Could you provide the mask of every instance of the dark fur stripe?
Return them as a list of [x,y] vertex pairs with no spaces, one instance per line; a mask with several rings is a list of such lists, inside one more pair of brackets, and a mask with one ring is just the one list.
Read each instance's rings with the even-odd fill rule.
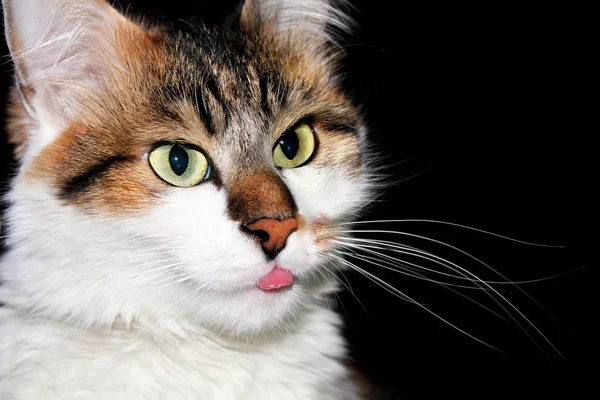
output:
[[357,129],[355,126],[348,124],[337,123],[326,121],[327,122],[322,122],[321,125],[327,130],[335,132],[351,134],[357,134]]
[[270,83],[269,80],[268,76],[262,76],[260,79],[260,85],[261,103],[261,107],[263,111],[265,116],[269,117],[271,116],[271,112],[268,100],[269,88]]
[[217,128],[214,124],[214,119],[211,112],[207,97],[208,94],[212,95],[216,103],[222,105],[223,101],[220,91],[218,87],[216,78],[211,70],[208,68],[204,70],[200,83],[201,87],[200,89],[206,93],[203,97],[203,103],[200,108],[200,116],[210,133],[215,133]]
[[198,104],[197,110],[199,114],[200,119],[207,129],[209,133],[214,133],[215,131],[212,114],[211,115],[210,106],[206,98],[207,94],[203,87],[194,89],[198,91],[202,91],[201,94],[195,94],[202,99],[196,100],[201,102],[201,104]]
[[309,115],[304,119],[311,124],[317,124],[321,126],[326,130],[341,133],[357,135],[358,131],[357,127],[358,121],[354,120],[343,114],[334,114],[329,112],[325,112],[317,115]]
[[133,158],[126,156],[118,155],[109,157],[88,168],[86,171],[70,179],[61,187],[59,195],[62,199],[71,199],[76,197],[87,190],[94,185],[113,167],[117,164],[129,161]]

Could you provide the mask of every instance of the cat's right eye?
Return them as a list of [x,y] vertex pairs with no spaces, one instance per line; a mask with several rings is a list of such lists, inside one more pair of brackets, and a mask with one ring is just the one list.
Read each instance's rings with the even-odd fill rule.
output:
[[149,155],[149,161],[152,168],[159,177],[168,183],[180,187],[192,187],[209,178],[211,172],[211,168],[207,159],[200,151],[180,143],[168,143],[155,148]]

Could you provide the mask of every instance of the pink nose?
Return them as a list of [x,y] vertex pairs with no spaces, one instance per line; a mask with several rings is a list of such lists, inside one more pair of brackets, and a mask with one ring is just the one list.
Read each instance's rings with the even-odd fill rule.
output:
[[286,241],[290,234],[297,229],[298,225],[296,218],[292,217],[280,221],[276,219],[264,217],[259,219],[252,223],[246,226],[247,230],[256,237],[260,239],[261,245],[264,252],[268,255],[273,257],[285,247]]

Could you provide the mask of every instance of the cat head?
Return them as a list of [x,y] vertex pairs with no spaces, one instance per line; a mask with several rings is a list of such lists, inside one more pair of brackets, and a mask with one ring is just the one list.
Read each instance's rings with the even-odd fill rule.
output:
[[343,234],[344,224],[368,202],[371,188],[363,122],[359,112],[341,88],[337,74],[338,52],[332,40],[332,28],[346,28],[348,18],[327,0],[294,1],[246,0],[237,17],[221,27],[198,24],[177,30],[152,26],[127,18],[103,0],[3,0],[6,32],[15,67],[15,82],[8,122],[10,140],[15,144],[20,167],[9,196],[9,250],[0,276],[20,297],[53,314],[75,316],[90,324],[111,324],[117,318],[128,323],[139,320],[170,323],[175,319],[184,319],[223,333],[252,334],[278,329],[333,289],[339,263],[336,257],[336,237]]

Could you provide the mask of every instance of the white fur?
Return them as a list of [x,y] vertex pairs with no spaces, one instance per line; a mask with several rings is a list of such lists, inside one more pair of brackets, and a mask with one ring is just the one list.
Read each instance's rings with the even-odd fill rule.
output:
[[271,399],[350,399],[352,387],[345,387],[340,378],[346,376],[346,372],[337,360],[344,351],[344,344],[338,333],[339,318],[335,313],[316,308],[307,314],[291,334],[271,337],[247,346],[216,337],[213,333],[194,326],[179,324],[178,328],[185,330],[179,335],[164,335],[159,341],[143,334],[136,337],[135,327],[125,331],[117,329],[105,330],[79,328],[70,323],[56,323],[28,318],[19,322],[20,314],[6,315],[11,312],[5,309],[2,316],[10,318],[0,328],[3,339],[0,344],[2,354],[0,395],[2,399]]

